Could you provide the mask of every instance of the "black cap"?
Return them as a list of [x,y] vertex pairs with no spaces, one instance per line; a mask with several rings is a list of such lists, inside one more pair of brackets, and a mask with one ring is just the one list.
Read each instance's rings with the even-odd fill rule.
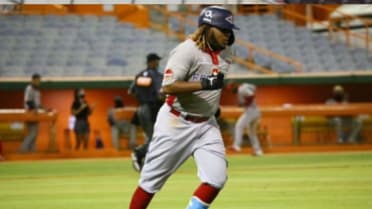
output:
[[115,96],[114,99],[115,102],[122,102],[123,100],[121,96]]
[[120,96],[115,96],[114,101],[115,106],[116,108],[123,107],[124,107],[124,103],[122,97]]
[[40,79],[41,77],[41,75],[37,73],[33,73],[35,74],[32,74],[32,79]]
[[155,53],[151,53],[147,55],[147,62],[153,61],[154,60],[158,60],[163,59]]

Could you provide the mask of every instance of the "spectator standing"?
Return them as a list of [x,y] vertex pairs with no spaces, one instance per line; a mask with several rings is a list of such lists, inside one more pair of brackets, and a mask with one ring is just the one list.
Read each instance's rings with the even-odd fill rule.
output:
[[[32,76],[30,84],[26,87],[24,94],[24,106],[26,110],[26,111],[35,113],[37,115],[38,111],[42,109],[41,102],[41,97],[40,88],[41,78],[40,74],[35,73]],[[36,142],[38,134],[39,127],[39,123],[35,121],[31,121],[33,122],[28,122],[26,123],[27,129],[28,134],[27,135],[24,139],[22,144],[20,148],[20,152],[23,153],[30,152],[34,152],[36,148]]]
[[92,113],[94,106],[90,107],[86,100],[85,99],[85,93],[84,89],[80,88],[79,89],[75,89],[74,94],[74,100],[71,107],[72,114],[74,115],[76,119],[75,118],[74,130],[76,138],[76,145],[74,149],[79,150],[82,144],[85,151],[88,147],[89,136],[90,130],[90,125],[88,119],[88,118]]

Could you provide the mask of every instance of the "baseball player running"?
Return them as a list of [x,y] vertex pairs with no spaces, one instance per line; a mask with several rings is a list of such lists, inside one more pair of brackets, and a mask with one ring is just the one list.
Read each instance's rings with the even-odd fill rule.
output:
[[201,183],[195,191],[186,209],[207,209],[223,187],[227,179],[227,166],[224,145],[221,134],[214,115],[218,108],[224,76],[228,69],[229,63],[218,54],[227,47],[233,44],[235,39],[233,29],[238,29],[233,23],[233,17],[230,11],[222,7],[210,6],[202,10],[198,20],[198,28],[191,36],[171,51],[164,75],[162,90],[167,96],[166,101],[158,113],[153,135],[141,174],[139,184],[132,197],[129,209],[146,209],[155,193],[159,191],[167,180],[190,156],[194,157]]
[[259,121],[260,117],[260,113],[255,101],[255,94],[256,88],[254,84],[243,83],[238,87],[237,91],[238,97],[238,101],[240,106],[244,107],[244,112],[239,118],[235,125],[234,136],[234,142],[231,148],[232,149],[237,152],[241,151],[242,138],[243,134],[244,128],[248,127],[248,134],[252,147],[254,151],[254,155],[259,156],[263,155],[263,154],[257,134],[257,128]]

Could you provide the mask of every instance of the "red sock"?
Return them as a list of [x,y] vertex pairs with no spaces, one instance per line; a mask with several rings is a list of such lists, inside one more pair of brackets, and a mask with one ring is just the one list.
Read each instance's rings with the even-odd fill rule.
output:
[[199,199],[205,203],[209,204],[212,203],[215,198],[218,194],[220,190],[206,183],[202,183],[196,190],[194,193],[194,196],[198,197]]
[[151,200],[154,195],[154,194],[146,192],[142,188],[138,186],[132,197],[132,198],[129,209],[146,209]]
[[2,155],[2,144],[0,140],[0,155]]

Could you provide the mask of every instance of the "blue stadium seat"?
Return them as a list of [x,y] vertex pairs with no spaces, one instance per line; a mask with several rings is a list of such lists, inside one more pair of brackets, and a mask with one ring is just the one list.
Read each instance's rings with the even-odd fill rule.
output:
[[254,52],[253,55],[254,62],[258,64],[259,65],[269,68],[271,64],[271,58],[256,52]]
[[93,76],[97,77],[98,76],[102,76],[104,71],[104,68],[101,66],[86,66],[86,68],[84,70],[83,75],[86,76]]
[[176,32],[180,31],[181,28],[179,19],[172,17],[170,17],[169,20],[168,26],[171,31],[176,31]]
[[113,57],[114,58],[109,58],[107,61],[106,65],[109,66],[118,66],[125,67],[127,65],[127,61],[123,58]]
[[249,53],[248,48],[238,45],[234,46],[233,48],[235,52],[235,55],[244,59],[248,59],[249,57]]
[[121,76],[125,75],[123,68],[124,67],[118,66],[107,66],[104,72],[103,73],[104,76]]
[[[145,29],[137,29],[133,25],[120,22],[113,16],[73,15],[30,15],[24,16],[18,15],[8,17],[0,16],[0,66],[6,66],[10,69],[14,68],[17,75],[30,72],[29,69],[41,68],[45,74],[50,76],[109,75],[121,76],[126,75],[132,76],[145,67],[145,57],[147,53],[155,51],[162,55],[161,66],[165,66],[168,53],[179,41],[173,38],[168,37],[163,33]],[[237,15],[235,21],[242,29],[236,32],[236,37],[253,43],[259,46],[292,58],[304,64],[304,70],[308,72],[350,70],[360,69],[365,70],[372,69],[370,56],[365,53],[365,49],[350,50],[345,44],[337,43],[331,43],[326,36],[315,34],[306,28],[296,27],[293,23],[284,21],[274,15],[249,15],[245,16]],[[255,52],[253,56],[254,62],[280,73],[288,73],[295,71],[293,66]],[[249,57],[249,52],[245,47],[234,45],[235,54],[244,59]],[[172,29],[178,30],[181,23],[176,19],[171,18],[168,24]],[[232,65],[233,72],[247,73],[246,68],[238,65]],[[185,35],[195,31],[195,26],[185,25]],[[187,17],[194,21],[198,16]],[[5,74],[12,75],[10,71],[6,69]],[[107,72],[107,67],[111,69],[111,73]]]

